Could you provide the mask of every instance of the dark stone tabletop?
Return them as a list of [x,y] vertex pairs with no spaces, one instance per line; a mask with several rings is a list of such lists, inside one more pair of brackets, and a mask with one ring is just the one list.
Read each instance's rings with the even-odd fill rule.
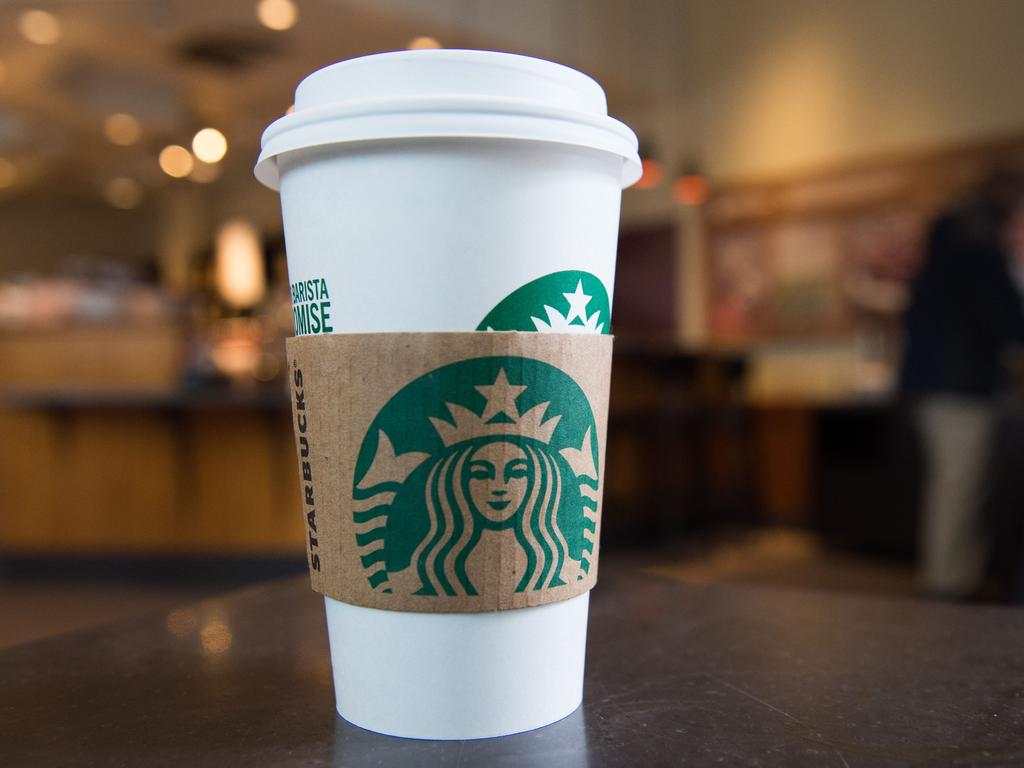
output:
[[789,766],[1024,765],[1024,610],[957,606],[760,587],[692,587],[654,576],[607,559],[593,597],[584,706],[568,718],[545,729],[505,738],[466,742],[424,742],[380,736],[351,726],[335,716],[322,602],[303,579],[267,584],[144,619],[24,645],[0,652],[0,764],[7,766],[380,766],[568,766],[755,765]]

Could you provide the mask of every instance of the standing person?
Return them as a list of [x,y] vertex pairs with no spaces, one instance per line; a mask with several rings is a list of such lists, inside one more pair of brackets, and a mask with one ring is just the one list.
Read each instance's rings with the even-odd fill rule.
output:
[[906,317],[906,348],[901,379],[902,391],[915,399],[914,415],[923,444],[925,477],[922,520],[919,535],[919,575],[923,589],[933,595],[960,599],[974,594],[983,582],[991,544],[991,526],[982,518],[996,414],[996,397],[1006,382],[1001,360],[1013,345],[1024,342],[1024,303],[1013,276],[1011,224],[1024,208],[1024,179],[999,173],[991,178],[966,201],[938,218],[928,239],[925,263],[914,284]]
[[[1008,223],[1006,240],[1008,244],[1012,274],[1018,290],[1024,295],[1024,203],[1019,203],[1014,207]],[[1017,570],[1016,582],[1013,588],[1013,599],[1016,603],[1024,604],[1024,539],[1020,539],[1020,545],[1017,550],[1016,566]],[[1020,354],[1016,361],[1018,366],[1017,391],[1016,395],[1020,398]],[[1018,526],[1017,535],[1024,532],[1024,526]]]

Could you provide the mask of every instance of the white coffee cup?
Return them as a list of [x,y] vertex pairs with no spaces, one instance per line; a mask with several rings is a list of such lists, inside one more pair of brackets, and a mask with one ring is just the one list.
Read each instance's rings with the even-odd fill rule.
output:
[[[551,304],[527,315],[537,329],[608,333],[621,191],[640,176],[635,135],[607,114],[603,91],[593,80],[567,67],[527,57],[482,51],[425,50],[381,54],[342,62],[313,73],[298,86],[295,111],[266,130],[255,176],[270,187],[280,187],[290,280],[295,298],[297,333],[325,333],[484,330],[493,310],[526,285],[559,285]],[[349,722],[377,732],[414,738],[463,739],[506,735],[546,725],[570,714],[581,702],[589,594],[548,605],[489,613],[446,614],[382,611],[325,598],[338,712]],[[578,296],[602,285],[607,297]]]

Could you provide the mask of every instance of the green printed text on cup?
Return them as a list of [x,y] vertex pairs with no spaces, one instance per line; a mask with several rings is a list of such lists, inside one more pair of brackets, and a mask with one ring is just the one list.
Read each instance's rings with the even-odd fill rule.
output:
[[290,288],[295,335],[325,334],[333,332],[331,316],[331,302],[326,279],[321,277],[292,283]]

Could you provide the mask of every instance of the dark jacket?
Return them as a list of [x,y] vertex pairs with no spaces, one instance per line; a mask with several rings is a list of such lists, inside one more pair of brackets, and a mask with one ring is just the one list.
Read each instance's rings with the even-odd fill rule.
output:
[[900,388],[909,395],[951,393],[984,397],[994,395],[1003,381],[1002,353],[1012,344],[1024,342],[1024,304],[1010,276],[1007,260],[993,226],[976,210],[965,209],[945,216],[936,223],[929,237],[925,263],[912,288],[910,304],[905,317],[905,349]]

